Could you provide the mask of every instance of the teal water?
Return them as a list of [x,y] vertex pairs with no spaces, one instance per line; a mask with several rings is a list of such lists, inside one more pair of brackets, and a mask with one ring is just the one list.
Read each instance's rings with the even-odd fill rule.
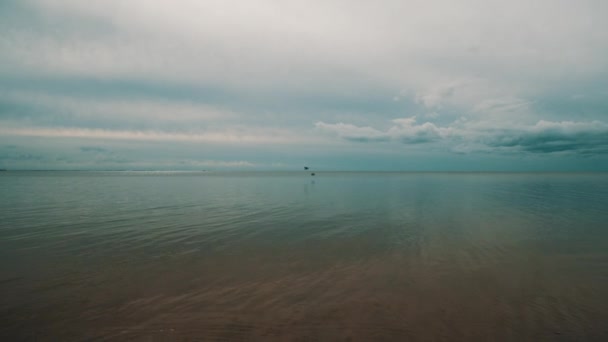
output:
[[64,341],[98,340],[189,341],[225,340],[368,341],[383,340],[464,341],[479,340],[534,341],[608,341],[608,174],[410,173],[358,173],[318,172],[314,178],[307,173],[115,172],[8,172],[0,172],[0,336],[1,340]]

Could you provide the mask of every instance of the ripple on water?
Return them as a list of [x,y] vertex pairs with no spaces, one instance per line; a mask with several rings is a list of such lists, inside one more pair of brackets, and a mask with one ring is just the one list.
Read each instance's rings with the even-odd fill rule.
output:
[[314,183],[298,174],[260,174],[92,173],[46,176],[42,173],[0,177],[0,186],[8,195],[0,199],[0,261],[2,276],[0,280],[0,318],[5,323],[0,333],[4,340],[327,340],[607,340],[608,308],[608,231],[604,228],[608,218],[608,178],[596,176],[453,174],[335,174],[317,177]]

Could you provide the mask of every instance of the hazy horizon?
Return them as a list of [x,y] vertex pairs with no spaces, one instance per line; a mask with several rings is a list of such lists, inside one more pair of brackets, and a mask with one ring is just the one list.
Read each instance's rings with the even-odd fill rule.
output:
[[149,172],[172,173],[241,173],[245,174],[250,173],[299,173],[306,174],[315,173],[316,176],[326,173],[440,173],[459,173],[468,174],[482,173],[529,174],[583,174],[587,173],[594,174],[601,174],[608,173],[608,171],[599,170],[583,171],[561,170],[513,170],[509,171],[499,170],[380,170],[376,169],[354,170],[342,170],[338,169],[318,170],[309,170],[305,171],[301,170],[273,169],[252,169],[248,170],[238,169],[46,169],[42,168],[36,169],[8,169],[0,168],[1,171],[10,172],[100,172]]

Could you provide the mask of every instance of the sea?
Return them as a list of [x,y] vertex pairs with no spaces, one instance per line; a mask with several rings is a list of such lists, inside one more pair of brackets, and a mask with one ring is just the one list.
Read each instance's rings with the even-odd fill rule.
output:
[[0,340],[5,341],[608,341],[608,173],[482,173],[348,172],[311,172],[27,171],[0,172]]

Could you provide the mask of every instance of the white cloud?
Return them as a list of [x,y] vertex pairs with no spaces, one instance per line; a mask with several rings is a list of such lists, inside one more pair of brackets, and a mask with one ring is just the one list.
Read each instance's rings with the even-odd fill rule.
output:
[[244,131],[232,130],[204,132],[179,132],[118,130],[75,128],[63,128],[11,127],[7,124],[0,128],[0,136],[15,136],[61,138],[73,138],[119,140],[152,141],[208,143],[217,144],[248,144],[313,145],[321,143],[317,138],[298,136],[287,130],[274,130],[268,129],[255,132],[251,128]]
[[370,127],[360,127],[355,125],[342,123],[330,124],[323,122],[317,122],[315,125],[317,129],[334,133],[341,138],[352,141],[385,141],[389,139],[387,133]]
[[412,117],[408,118],[396,119],[392,121],[397,125],[390,127],[387,133],[392,139],[407,143],[423,143],[436,141],[448,135],[450,130],[449,128],[441,128],[430,122],[426,122],[419,125],[416,124],[416,117]]
[[335,134],[339,137],[346,140],[366,142],[381,141],[400,141],[404,143],[411,144],[424,143],[436,141],[449,134],[450,129],[437,127],[435,124],[428,122],[418,125],[416,123],[416,117],[404,118],[392,120],[393,125],[388,130],[383,131],[370,127],[360,127],[355,125],[342,123],[330,124],[323,122],[317,122],[315,125],[317,129]]

